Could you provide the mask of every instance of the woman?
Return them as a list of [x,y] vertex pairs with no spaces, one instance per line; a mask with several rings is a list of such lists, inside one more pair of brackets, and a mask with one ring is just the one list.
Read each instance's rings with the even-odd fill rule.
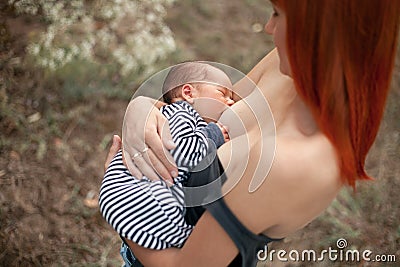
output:
[[[223,201],[236,217],[250,232],[274,238],[282,238],[301,228],[321,213],[335,197],[343,185],[355,186],[357,180],[370,179],[364,171],[364,161],[377,133],[382,116],[394,62],[399,23],[400,1],[366,0],[296,0],[273,0],[274,12],[265,28],[267,33],[272,34],[277,49],[269,54],[249,73],[249,77],[255,82],[270,103],[276,126],[276,149],[273,163],[266,180],[251,194],[248,189],[258,161],[250,161],[236,185],[226,192],[235,171],[227,168],[230,155],[230,144],[221,147],[217,153],[226,170],[228,181],[224,186]],[[127,241],[144,266],[227,266],[241,249],[243,260],[247,257],[232,235],[210,208],[201,217],[194,230],[182,249],[148,250]],[[162,150],[162,143],[171,148],[166,134],[161,141],[157,133],[162,133],[165,120],[156,111],[152,111],[147,122],[136,117],[136,125],[128,125],[127,138],[132,145],[123,148],[131,155],[144,149],[143,139],[149,148],[147,156],[134,161],[134,165],[130,166],[130,170],[150,177],[155,175],[150,163],[166,179],[171,178],[176,170]],[[260,144],[271,138],[270,131],[263,123],[259,127],[253,117],[241,116],[248,132],[250,149],[247,155],[233,155],[229,166],[242,162],[244,157],[257,158],[262,152]],[[149,99],[139,98],[133,101],[127,116],[148,112],[153,104]],[[240,114],[246,114],[246,107],[239,102],[232,107]],[[110,151],[111,156],[120,145],[116,144]],[[240,141],[240,136],[231,141],[231,147],[235,145],[235,139]],[[141,135],[145,126],[146,134]]]

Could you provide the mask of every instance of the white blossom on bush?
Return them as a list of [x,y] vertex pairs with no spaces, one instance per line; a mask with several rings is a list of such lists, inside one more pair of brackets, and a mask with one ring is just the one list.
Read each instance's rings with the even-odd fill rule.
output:
[[151,72],[154,64],[158,59],[163,59],[171,52],[175,50],[175,43],[171,31],[165,24],[163,20],[166,14],[165,7],[172,4],[175,0],[8,0],[8,4],[13,5],[18,14],[28,14],[38,16],[46,22],[48,26],[38,39],[31,42],[27,48],[28,54],[33,57],[35,63],[44,68],[55,70],[64,66],[75,59],[83,59],[94,62],[118,64],[121,75],[126,76],[140,69],[146,73]]

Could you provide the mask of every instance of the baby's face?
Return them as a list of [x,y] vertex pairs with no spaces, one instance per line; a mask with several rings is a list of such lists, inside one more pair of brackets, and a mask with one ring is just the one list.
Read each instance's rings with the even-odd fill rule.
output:
[[199,98],[207,98],[215,100],[220,102],[225,105],[230,106],[234,104],[234,102],[232,98],[232,92],[231,90],[224,87],[212,84],[203,83],[205,84],[199,84],[199,88],[197,96]]
[[194,101],[193,106],[196,110],[207,122],[212,121],[218,121],[219,118],[224,110],[228,107],[233,106],[234,102],[232,98],[232,91],[226,87],[220,86],[214,84],[204,83],[197,86],[196,94],[194,96]]
[[199,92],[199,96],[204,98],[208,98],[216,100],[224,104],[225,105],[229,106],[233,105],[234,101],[232,99],[232,84],[230,78],[226,74],[226,73],[219,69],[214,67],[210,66],[207,72],[207,77],[204,81],[204,83],[200,83],[198,87],[200,88]]

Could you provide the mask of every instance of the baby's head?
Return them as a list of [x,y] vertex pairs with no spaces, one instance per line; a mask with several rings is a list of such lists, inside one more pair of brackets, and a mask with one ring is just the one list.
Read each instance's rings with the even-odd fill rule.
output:
[[185,62],[171,68],[166,78],[165,78],[162,90],[164,101],[169,104],[179,101],[186,101],[193,106],[200,115],[207,121],[216,121],[227,106],[231,106],[234,102],[232,99],[232,84],[228,76],[221,70],[208,64],[199,62]]

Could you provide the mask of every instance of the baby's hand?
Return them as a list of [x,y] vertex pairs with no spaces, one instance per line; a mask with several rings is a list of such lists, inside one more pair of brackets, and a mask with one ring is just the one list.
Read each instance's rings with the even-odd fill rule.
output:
[[219,122],[215,123],[217,124],[221,131],[224,137],[224,141],[226,142],[230,141],[229,133],[228,132],[228,128]]

